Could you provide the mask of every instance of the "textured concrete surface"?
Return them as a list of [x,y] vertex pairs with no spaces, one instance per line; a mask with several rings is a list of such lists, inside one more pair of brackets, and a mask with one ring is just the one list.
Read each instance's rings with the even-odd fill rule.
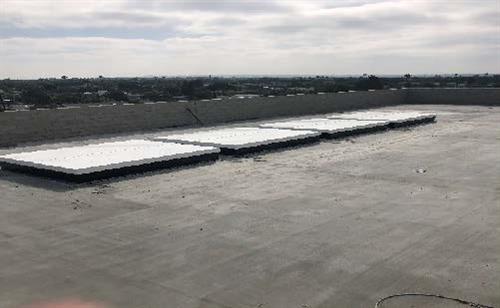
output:
[[109,307],[372,307],[379,298],[399,292],[427,292],[462,298],[487,305],[500,306],[500,126],[500,107],[411,105],[394,107],[438,112],[438,123],[341,140],[330,140],[289,150],[221,160],[215,163],[99,182],[89,185],[69,184],[0,171],[0,307],[17,307],[45,300],[77,299],[102,303]]

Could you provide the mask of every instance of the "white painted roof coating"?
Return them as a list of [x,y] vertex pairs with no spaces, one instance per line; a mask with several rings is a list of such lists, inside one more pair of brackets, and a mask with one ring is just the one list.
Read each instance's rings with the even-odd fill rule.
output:
[[286,141],[303,139],[320,135],[320,133],[312,131],[303,131],[283,129],[262,128],[254,127],[237,127],[231,128],[216,129],[183,134],[172,134],[172,135],[156,137],[155,140],[170,141],[184,142],[235,149],[252,147]]
[[64,172],[74,174],[81,174],[124,167],[140,165],[159,161],[163,161],[212,153],[218,153],[220,150],[214,147],[192,145],[169,142],[157,142],[146,140],[136,139],[131,140],[93,144],[78,146],[9,154],[0,156],[0,161],[4,161],[21,165]]
[[389,121],[394,123],[398,123],[415,120],[420,120],[437,116],[431,113],[426,113],[415,111],[357,111],[359,112],[354,112],[338,114],[331,115],[327,118],[332,119],[344,119],[369,120],[384,120]]
[[374,127],[383,126],[389,123],[388,121],[378,121],[374,120],[370,121],[363,121],[348,119],[335,119],[316,118],[312,119],[293,120],[281,122],[265,123],[260,125],[261,127],[284,128],[300,130],[304,129],[318,131],[326,133],[330,133],[351,131],[359,129],[370,128]]

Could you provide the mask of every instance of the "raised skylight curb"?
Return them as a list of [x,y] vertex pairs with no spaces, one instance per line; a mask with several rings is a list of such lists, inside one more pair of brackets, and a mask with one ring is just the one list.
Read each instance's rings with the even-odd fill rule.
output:
[[160,136],[153,139],[154,140],[187,143],[213,146],[221,148],[222,152],[228,154],[236,154],[257,151],[263,149],[282,147],[318,140],[321,134],[319,132],[304,130],[274,129],[270,128],[248,127],[235,127],[231,128],[215,129],[182,134],[175,134],[164,136]]
[[326,134],[332,134],[348,132],[355,132],[359,130],[363,130],[373,128],[386,127],[389,123],[389,121],[379,120],[362,121],[350,119],[335,119],[313,118],[309,119],[283,121],[260,124],[259,127],[270,128],[280,128],[298,130],[308,130],[317,131]]
[[220,150],[214,147],[170,142],[157,142],[140,139],[102,143],[35,151],[15,153],[0,156],[0,164],[3,168],[27,172],[79,182],[144,171],[216,159]]
[[329,119],[350,119],[362,121],[371,121],[375,120],[388,121],[392,124],[402,124],[407,122],[411,123],[418,122],[432,121],[436,119],[436,114],[432,113],[426,113],[415,111],[359,111],[357,112],[341,113],[328,116]]

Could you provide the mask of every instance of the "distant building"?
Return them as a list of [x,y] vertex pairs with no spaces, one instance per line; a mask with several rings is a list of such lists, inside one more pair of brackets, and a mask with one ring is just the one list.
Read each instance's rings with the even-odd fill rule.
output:
[[138,94],[126,93],[128,101],[133,103],[137,103],[141,101],[142,97],[142,95]]
[[82,97],[82,102],[85,103],[89,103],[96,102],[98,101],[98,97],[97,93],[86,91],[87,92],[83,92]]
[[181,96],[173,96],[172,98],[175,100],[187,100],[188,98],[188,97],[184,95],[179,95]]
[[241,99],[250,98],[258,97],[261,95],[255,94],[246,94],[242,93],[244,94],[237,94],[233,96],[233,98],[237,98]]

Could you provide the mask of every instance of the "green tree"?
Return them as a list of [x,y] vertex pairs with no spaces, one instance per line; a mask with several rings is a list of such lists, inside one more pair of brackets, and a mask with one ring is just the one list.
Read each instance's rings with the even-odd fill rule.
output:
[[108,97],[112,100],[117,101],[128,101],[128,96],[121,91],[117,90],[111,90],[105,95]]
[[22,101],[27,104],[32,105],[36,107],[54,107],[55,105],[53,100],[42,88],[38,87],[32,87],[25,89],[22,93]]
[[0,112],[4,111],[6,110],[6,106],[3,99],[1,92],[0,95]]
[[381,80],[377,76],[373,75],[369,75],[366,79],[366,77],[361,77],[356,84],[356,88],[359,90],[379,89],[383,89],[383,84]]

